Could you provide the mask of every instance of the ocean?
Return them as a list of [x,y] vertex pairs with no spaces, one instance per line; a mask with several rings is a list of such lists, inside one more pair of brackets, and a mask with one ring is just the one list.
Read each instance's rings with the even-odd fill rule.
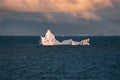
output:
[[120,80],[120,36],[72,36],[59,37],[61,36],[55,37],[60,41],[67,39],[72,39],[76,41],[79,41],[88,38],[90,39],[90,46],[69,46],[71,45],[63,46],[43,46],[39,44],[40,37],[38,36],[0,36],[0,80]]

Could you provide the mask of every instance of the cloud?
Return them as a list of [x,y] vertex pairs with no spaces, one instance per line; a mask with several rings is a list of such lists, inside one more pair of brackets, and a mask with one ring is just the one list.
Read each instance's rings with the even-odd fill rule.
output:
[[44,17],[48,20],[52,22],[55,22],[55,20],[52,14],[48,13],[47,13],[43,15],[45,16]]
[[[91,19],[100,20],[100,16],[98,16],[95,12],[108,7],[115,7],[113,6],[117,3],[120,3],[120,0],[115,0],[117,1],[113,0],[1,0],[0,3],[0,11],[9,11],[24,12],[46,12],[44,13],[49,12],[58,12],[69,13],[73,15],[74,16],[80,17],[80,18],[89,20]],[[49,19],[53,19],[53,17],[52,16],[47,14],[48,15],[44,15]]]
[[3,22],[3,20],[0,16],[0,22]]
[[112,6],[113,4],[112,5],[112,0],[8,0],[10,1],[6,0],[2,0],[0,4],[1,8],[2,11],[2,9],[5,10],[10,10],[17,11],[21,11],[26,12],[24,11],[37,12],[73,12],[82,11],[86,11],[91,9],[92,10],[96,8],[95,6],[102,7],[108,6]]
[[74,16],[79,19],[92,20],[90,19],[101,20],[101,17],[96,14],[92,12],[82,12],[84,13],[79,13],[71,14]]

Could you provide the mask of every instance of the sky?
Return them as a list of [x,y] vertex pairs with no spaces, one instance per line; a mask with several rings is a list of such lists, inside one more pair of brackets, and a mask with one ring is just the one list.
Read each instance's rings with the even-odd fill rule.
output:
[[56,35],[76,36],[105,36],[120,35],[120,0],[0,0],[0,35],[43,35],[49,29]]

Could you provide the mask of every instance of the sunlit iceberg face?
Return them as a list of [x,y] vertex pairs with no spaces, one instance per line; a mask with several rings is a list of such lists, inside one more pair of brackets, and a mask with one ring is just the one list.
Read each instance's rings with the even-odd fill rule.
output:
[[80,45],[90,45],[90,42],[89,44],[90,39],[86,39],[81,41],[80,40]]
[[62,40],[64,41],[60,42],[57,40],[56,39],[53,33],[49,30],[48,30],[45,35],[45,37],[42,37],[41,35],[41,44],[43,45],[47,45],[45,46],[50,45],[90,45],[89,40],[90,39],[83,40],[79,42],[75,41],[71,40],[73,39],[66,40]]
[[42,37],[41,35],[41,44],[44,45],[59,45],[60,43],[57,39],[56,41],[54,34],[49,30],[48,30],[45,35],[45,37]]
[[72,40],[73,39],[68,39],[70,40],[65,40],[61,42],[61,45],[70,45]]

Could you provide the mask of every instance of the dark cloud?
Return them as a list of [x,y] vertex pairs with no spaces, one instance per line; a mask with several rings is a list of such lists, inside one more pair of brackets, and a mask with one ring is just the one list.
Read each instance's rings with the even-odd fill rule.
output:
[[[56,35],[79,35],[83,34],[96,35],[115,35],[119,34],[120,28],[119,24],[119,20],[120,18],[115,15],[114,14],[114,19],[109,18],[110,15],[111,17],[111,14],[105,14],[108,16],[103,16],[103,13],[102,16],[104,17],[103,20],[99,21],[79,19],[81,20],[79,20],[72,16],[64,13],[46,13],[48,14],[42,13],[9,13],[11,14],[7,13],[4,15],[0,16],[2,20],[1,22],[0,20],[0,35],[18,35],[38,35],[43,34],[45,33],[47,29],[51,29]],[[53,16],[54,20],[55,21],[49,21],[51,20],[47,19],[46,15],[48,15]]]
[[[120,1],[119,0],[115,1],[111,0],[106,0],[106,2],[104,3],[105,0],[93,0],[91,1],[83,0],[79,3],[80,0],[69,0],[64,1],[64,3],[66,2],[66,5],[74,5],[79,6],[80,9],[78,10],[75,6],[74,9],[75,11],[70,12],[69,10],[63,11],[61,9],[56,10],[56,8],[50,11],[41,11],[40,12],[41,8],[31,8],[32,6],[34,4],[39,5],[37,4],[41,2],[35,3],[35,0],[18,0],[19,1],[14,0],[15,1],[13,4],[20,1],[21,4],[15,8],[14,6],[8,5],[8,0],[0,0],[0,35],[38,35],[43,34],[45,33],[47,29],[51,29],[56,35],[79,35],[83,34],[94,35],[116,35],[120,34],[120,4],[119,6]],[[48,8],[49,10],[51,6],[42,7],[41,5],[42,9],[48,10]],[[23,6],[22,8],[22,12],[20,9],[19,11],[19,6]],[[78,5],[78,3],[82,5],[83,5],[83,7]],[[57,0],[57,2],[55,3],[60,3],[59,0]],[[89,5],[88,6],[84,5],[86,4],[89,3]],[[33,1],[33,4],[31,3],[29,2],[32,1]],[[50,2],[51,5],[54,2]],[[39,11],[34,11],[34,9]],[[69,3],[67,3],[67,1],[69,1]],[[30,12],[27,10],[31,10]],[[50,1],[48,0],[47,0],[45,1]],[[63,7],[64,8],[65,4]],[[98,5],[100,6],[95,6]],[[38,1],[40,0],[36,0]],[[53,0],[49,0],[51,1]],[[24,6],[24,10],[23,8]]]

